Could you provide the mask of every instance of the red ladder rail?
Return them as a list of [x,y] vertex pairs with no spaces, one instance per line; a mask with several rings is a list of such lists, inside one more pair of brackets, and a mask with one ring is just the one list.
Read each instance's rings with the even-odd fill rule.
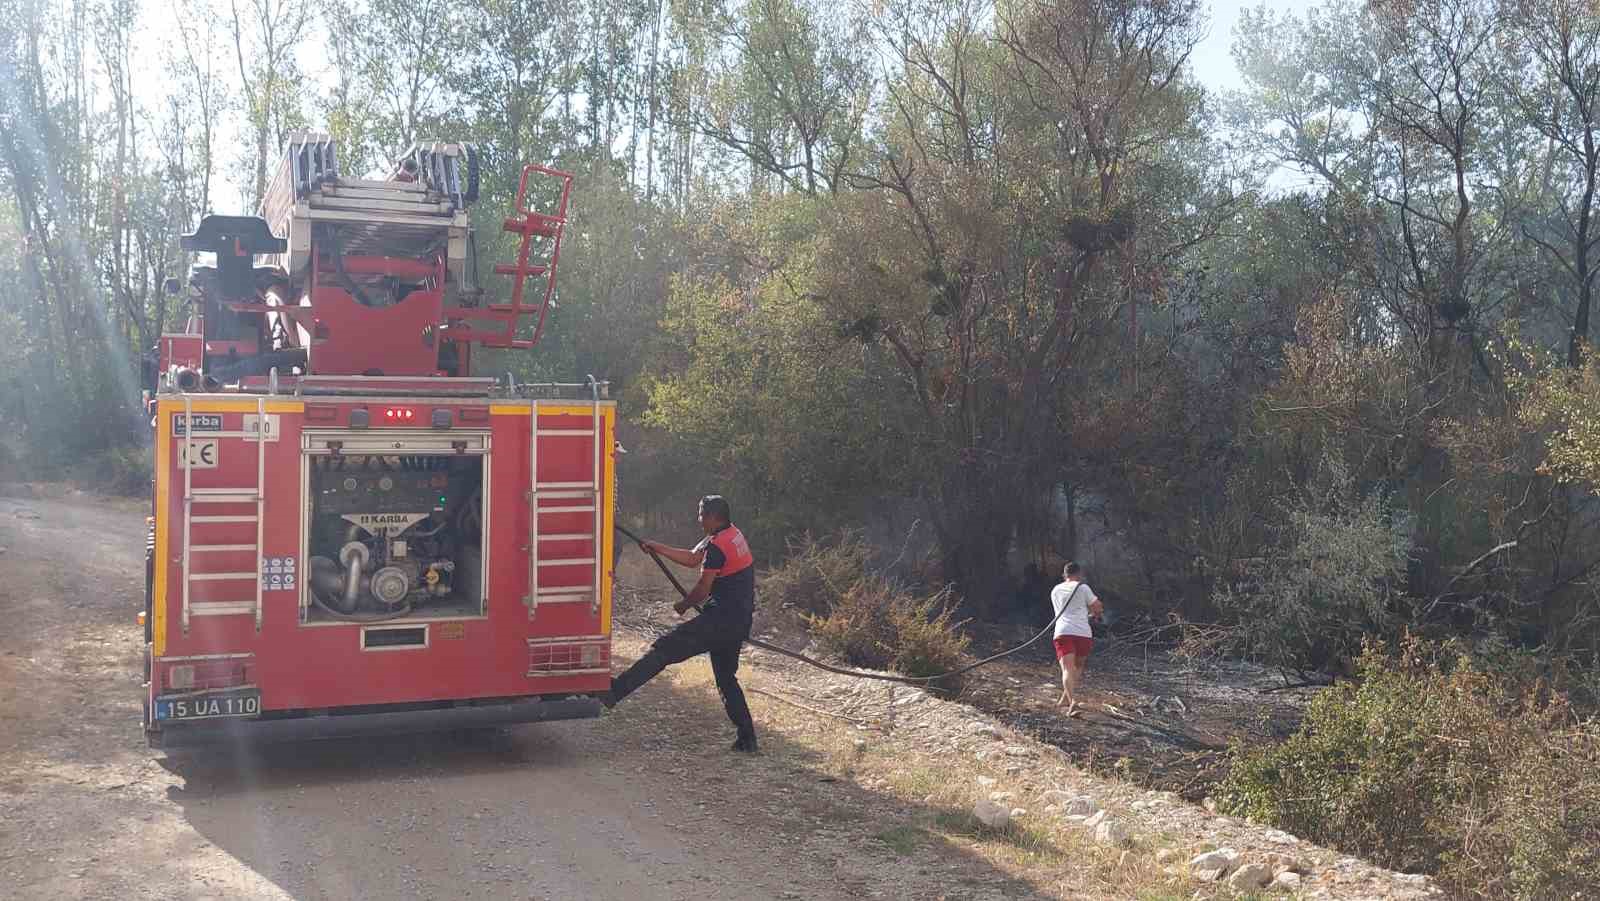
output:
[[[496,264],[493,269],[494,274],[509,276],[513,279],[510,302],[475,308],[453,308],[447,311],[451,318],[499,323],[499,328],[453,327],[450,332],[455,341],[477,341],[488,347],[523,349],[532,348],[541,337],[552,297],[573,179],[573,174],[536,164],[525,165],[520,181],[513,216],[504,219],[503,231],[521,236],[515,263]],[[529,208],[529,180],[536,175],[561,181],[559,201],[553,214],[540,212]],[[536,305],[524,302],[529,278],[543,279],[543,296]],[[522,317],[537,317],[532,338],[517,338],[517,329]],[[549,242],[548,259],[532,259],[535,239]]]

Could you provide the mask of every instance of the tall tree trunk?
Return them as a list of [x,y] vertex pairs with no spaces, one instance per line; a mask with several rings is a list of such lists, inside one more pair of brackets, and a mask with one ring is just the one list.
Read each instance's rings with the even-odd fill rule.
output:
[[651,46],[648,76],[648,104],[646,137],[646,189],[645,196],[647,203],[653,200],[654,186],[654,153],[656,140],[655,129],[659,101],[658,84],[658,62],[662,5],[661,0],[656,0],[653,7],[651,33]]

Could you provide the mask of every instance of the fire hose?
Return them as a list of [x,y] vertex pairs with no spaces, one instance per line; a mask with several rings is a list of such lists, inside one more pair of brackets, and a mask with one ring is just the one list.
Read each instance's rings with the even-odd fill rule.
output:
[[[798,652],[751,637],[745,640],[750,645],[797,660],[824,671],[846,676],[916,685],[931,683],[961,675],[1024,650],[1048,634],[1071,606],[1071,596],[1061,611],[1035,635],[1022,644],[956,669],[936,675],[915,677],[866,672],[833,666]],[[682,597],[686,599],[689,593],[668,568],[659,555],[644,545],[643,540],[622,526],[614,523],[616,530],[637,544],[656,564]],[[696,612],[701,612],[701,607],[695,606]]]

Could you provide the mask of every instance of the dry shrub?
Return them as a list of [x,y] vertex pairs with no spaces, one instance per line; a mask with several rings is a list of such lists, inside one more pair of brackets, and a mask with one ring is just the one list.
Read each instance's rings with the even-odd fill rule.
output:
[[765,577],[762,587],[763,596],[780,598],[803,612],[817,641],[828,652],[852,665],[878,669],[892,669],[910,676],[936,675],[959,667],[971,639],[960,632],[964,621],[954,621],[954,598],[948,589],[922,595],[870,569],[873,552],[859,532],[845,531],[825,542],[808,535],[790,545],[791,557]]
[[1464,896],[1480,898],[1570,898],[1600,894],[1600,725],[1575,717],[1565,697],[1536,679],[1521,679],[1506,667],[1487,666],[1451,645],[1433,645],[1408,637],[1396,653],[1369,647],[1360,659],[1360,680],[1324,691],[1313,703],[1299,732],[1274,748],[1235,748],[1233,767],[1221,790],[1222,802],[1229,810],[1398,869],[1431,872]]
[[[808,615],[813,634],[824,649],[853,665],[879,669],[891,669],[912,677],[934,676],[960,667],[971,639],[960,631],[965,621],[954,621],[950,593],[946,590],[921,597],[875,575],[859,576],[826,615]],[[958,688],[957,680],[940,680],[937,687],[952,691]]]
[[886,581],[859,575],[823,614],[808,614],[807,618],[815,638],[828,652],[853,665],[878,669],[886,668],[894,657],[897,632],[892,614],[895,600],[894,590]]
[[[952,595],[947,589],[930,596],[919,598],[909,594],[901,594],[890,605],[890,621],[895,633],[894,642],[895,654],[889,665],[894,669],[909,676],[930,676],[951,671],[962,665],[971,638],[960,631],[965,621],[953,622]],[[953,688],[953,683],[945,679],[940,687]]]
[[842,600],[842,596],[867,572],[873,552],[859,531],[844,530],[830,541],[820,541],[808,532],[797,540],[791,540],[788,546],[789,554],[783,564],[768,572],[763,578],[762,595],[780,597],[806,614],[826,614]]

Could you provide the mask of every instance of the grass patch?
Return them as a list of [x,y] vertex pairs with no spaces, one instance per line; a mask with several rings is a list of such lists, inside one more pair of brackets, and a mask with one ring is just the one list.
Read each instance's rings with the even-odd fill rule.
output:
[[889,777],[898,794],[910,797],[932,798],[939,799],[952,790],[949,781],[938,773],[930,770],[917,768],[900,768],[892,772]]
[[902,825],[881,831],[874,836],[877,840],[885,844],[901,856],[908,856],[914,853],[926,838],[926,834],[920,827]]

